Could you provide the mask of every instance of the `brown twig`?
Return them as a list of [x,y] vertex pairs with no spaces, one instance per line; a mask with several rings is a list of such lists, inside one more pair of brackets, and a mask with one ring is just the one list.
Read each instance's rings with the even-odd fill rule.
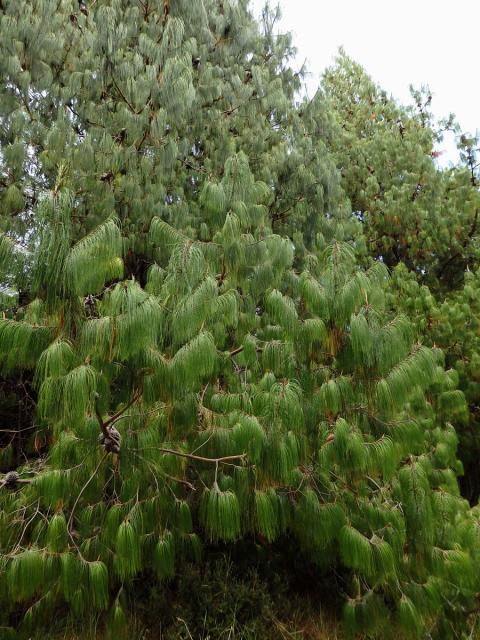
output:
[[163,453],[200,461],[216,464],[227,461],[232,460],[242,460],[246,458],[247,454],[245,453],[237,455],[227,456],[216,458],[209,458],[192,454],[186,453],[171,449],[167,448],[159,448],[158,450]]
[[111,427],[122,415],[126,411],[139,399],[141,394],[140,391],[137,391],[129,402],[121,409],[112,416],[106,421],[104,422],[104,426],[107,428]]
[[195,486],[189,482],[185,480],[172,476],[169,474],[165,472],[163,472],[163,476],[173,481],[181,484],[185,486],[191,490],[191,491],[195,492],[196,490]]
[[162,26],[165,27],[167,21],[169,16],[170,10],[170,0],[164,0],[163,13],[162,22]]
[[105,438],[108,438],[109,434],[102,417],[100,411],[98,407],[98,401],[99,397],[97,393],[97,395],[95,405],[95,411],[97,419],[100,425],[100,427]]
[[122,99],[127,105],[132,112],[137,115],[139,113],[130,102],[121,89],[113,76],[112,75],[112,80],[115,87],[120,95]]
[[[244,350],[244,346],[243,345],[236,348],[229,352],[228,352],[231,357],[235,357],[234,356],[239,354],[240,353]],[[263,348],[257,346],[256,348],[256,352],[259,353],[263,352]]]
[[141,150],[141,148],[146,140],[149,134],[149,127],[145,128],[143,135],[140,141],[137,143],[135,145],[137,153]]

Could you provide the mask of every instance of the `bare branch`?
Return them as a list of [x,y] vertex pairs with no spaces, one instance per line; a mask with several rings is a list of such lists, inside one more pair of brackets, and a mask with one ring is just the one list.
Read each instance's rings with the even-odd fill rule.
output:
[[186,453],[171,449],[167,448],[157,448],[160,452],[190,459],[216,464],[223,462],[234,460],[242,460],[246,459],[247,455],[246,453],[241,454],[237,455],[227,456],[216,458],[209,458],[192,454]]

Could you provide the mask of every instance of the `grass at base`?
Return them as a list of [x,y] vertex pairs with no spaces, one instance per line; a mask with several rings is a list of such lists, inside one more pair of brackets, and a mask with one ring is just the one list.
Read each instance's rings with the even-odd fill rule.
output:
[[[186,621],[178,619],[177,624],[171,626],[164,632],[160,623],[156,628],[144,628],[141,623],[133,621],[126,630],[124,636],[126,640],[264,640],[263,636],[255,635],[248,629],[243,629],[234,620],[223,629],[219,629],[217,635],[212,635],[211,631],[207,631],[199,636],[191,631]],[[335,619],[324,616],[318,616],[294,621],[283,621],[276,619],[261,622],[271,627],[272,635],[280,640],[346,640],[339,624]],[[116,640],[105,629],[91,621],[87,628],[81,631],[70,629],[54,630],[31,636],[31,640]]]

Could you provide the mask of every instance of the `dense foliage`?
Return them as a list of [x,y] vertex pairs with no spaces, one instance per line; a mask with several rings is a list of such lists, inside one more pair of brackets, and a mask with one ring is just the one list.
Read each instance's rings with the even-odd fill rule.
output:
[[[2,307],[0,322],[0,626],[4,633],[26,635],[58,614],[81,621],[101,611],[115,638],[128,621],[131,596],[140,578],[162,585],[208,560],[212,549],[271,547],[295,553],[316,577],[341,572],[342,623],[349,634],[380,634],[399,627],[406,637],[461,638],[478,604],[480,535],[474,502],[479,494],[476,435],[480,387],[478,329],[477,219],[479,203],[474,139],[461,137],[465,165],[443,170],[435,162],[435,144],[442,136],[428,112],[430,98],[415,94],[417,109],[404,109],[391,100],[342,52],[313,100],[297,100],[303,73],[291,70],[291,39],[275,34],[275,13],[265,9],[261,25],[254,21],[244,0],[96,0],[1,0],[0,5],[0,168]],[[457,481],[463,467],[467,470],[463,497]]]

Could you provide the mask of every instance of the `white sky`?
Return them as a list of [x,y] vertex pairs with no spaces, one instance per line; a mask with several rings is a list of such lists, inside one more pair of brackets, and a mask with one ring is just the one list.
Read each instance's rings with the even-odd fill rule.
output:
[[[277,0],[282,12],[281,31],[292,31],[294,43],[298,49],[299,66],[305,59],[312,75],[308,83],[312,94],[324,69],[331,64],[339,47],[343,45],[347,54],[362,65],[373,79],[402,103],[410,103],[409,85],[428,84],[433,95],[432,108],[435,115],[440,118],[454,112],[463,130],[473,133],[480,127],[480,0],[403,0],[399,3],[388,0]],[[260,13],[265,0],[252,0],[252,6],[256,16]],[[271,5],[276,7],[276,0],[271,0]]]

